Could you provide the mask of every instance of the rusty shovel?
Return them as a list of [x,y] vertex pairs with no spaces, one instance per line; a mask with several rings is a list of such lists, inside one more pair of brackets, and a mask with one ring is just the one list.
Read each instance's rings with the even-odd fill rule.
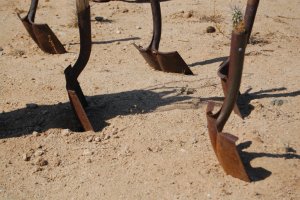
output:
[[207,117],[209,135],[212,146],[219,162],[224,169],[225,173],[245,181],[250,182],[250,179],[247,173],[243,163],[240,157],[239,152],[235,144],[238,139],[237,137],[228,133],[223,132],[223,129],[234,107],[237,97],[239,90],[242,75],[245,50],[247,39],[247,32],[239,32],[233,31],[232,34],[230,55],[230,59],[227,83],[228,87],[227,94],[225,98],[222,106],[220,110],[215,114],[213,114],[214,102],[209,102],[206,115]]
[[89,0],[76,0],[77,13],[78,17],[78,25],[80,36],[80,51],[79,56],[76,62],[73,67],[71,65],[66,68],[64,72],[66,80],[66,87],[72,108],[80,123],[85,131],[94,131],[93,127],[86,113],[85,108],[88,104],[77,79],[82,71],[83,71],[85,67],[88,62],[91,52],[92,43],[91,38],[91,32],[90,11]]
[[[259,4],[259,0],[248,0],[246,10],[244,19],[245,25],[245,29],[247,33],[247,43],[248,43],[250,38],[253,26],[255,20],[256,14]],[[228,92],[228,86],[227,82],[228,76],[228,71],[230,60],[230,56],[228,59],[221,64],[218,71],[218,75],[221,79],[221,82],[223,90],[224,95],[226,96]],[[241,112],[241,109],[238,103],[235,103],[234,108],[234,112],[239,116],[242,118],[243,118],[243,116]],[[242,96],[240,95],[240,91],[238,94],[238,102],[243,102]]]
[[23,18],[18,14],[17,14],[20,20],[21,20],[27,31],[31,37],[39,47],[41,49],[45,52],[47,53],[54,54],[61,54],[66,53],[66,51],[64,47],[54,33],[47,24],[38,24],[34,23],[35,17],[36,12],[38,4],[38,0],[32,0],[28,14],[24,17]]
[[149,65],[156,70],[162,71],[165,72],[178,73],[182,73],[186,75],[193,75],[193,73],[180,55],[177,51],[165,53],[161,52],[158,51],[161,37],[162,25],[161,13],[160,4],[159,0],[150,0],[152,13],[153,23],[153,34],[152,39],[150,45],[146,48],[144,48],[135,44],[134,45],[139,51]]

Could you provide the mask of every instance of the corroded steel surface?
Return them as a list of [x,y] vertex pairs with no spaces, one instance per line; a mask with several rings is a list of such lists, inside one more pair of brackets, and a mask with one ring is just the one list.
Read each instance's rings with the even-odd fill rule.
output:
[[34,23],[35,17],[36,12],[38,4],[38,0],[32,0],[29,12],[26,16],[22,18],[19,14],[17,14],[20,20],[21,20],[27,31],[31,37],[39,47],[41,49],[45,52],[47,53],[54,54],[61,54],[66,53],[66,50],[57,37],[51,29],[47,24],[38,24]]

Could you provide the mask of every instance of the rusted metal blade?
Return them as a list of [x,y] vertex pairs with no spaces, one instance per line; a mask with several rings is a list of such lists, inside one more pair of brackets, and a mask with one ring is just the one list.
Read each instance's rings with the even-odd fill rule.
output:
[[218,132],[217,125],[216,121],[219,114],[213,114],[214,102],[209,102],[206,115],[207,117],[209,137],[215,153],[218,160],[225,172],[227,174],[247,182],[251,181],[247,173],[236,146],[236,142],[238,138],[231,134],[222,132]]
[[156,70],[162,71],[162,70],[159,63],[158,64],[157,58],[153,53],[151,49],[149,47],[147,48],[142,48],[142,47],[135,44],[133,44],[143,57],[145,60],[150,66],[151,67]]
[[81,102],[78,97],[76,92],[74,91],[76,90],[67,90],[70,101],[71,104],[75,114],[80,122],[85,131],[94,131],[93,127],[90,122],[84,108],[81,103]]
[[32,0],[28,14],[23,18],[18,14],[17,14],[20,20],[21,20],[27,31],[31,37],[39,47],[41,49],[45,52],[47,53],[54,54],[61,54],[66,53],[66,50],[57,37],[47,24],[36,24],[34,23],[36,10],[38,5],[38,0]]
[[62,44],[54,33],[47,24],[32,24],[32,29],[34,33],[39,44],[39,46],[44,52],[52,54],[62,54],[67,52]]
[[181,73],[187,75],[192,75],[193,73],[183,59],[179,54],[177,51],[167,53],[159,52],[159,45],[161,37],[161,30],[162,24],[160,4],[159,0],[150,0],[151,4],[152,15],[153,21],[153,36],[150,44],[148,48],[143,49],[143,48],[134,44],[135,47],[139,50],[141,54],[149,65],[156,70],[172,73]]
[[193,73],[180,55],[177,51],[168,53],[164,53],[157,51],[156,54],[158,62],[159,62],[160,66],[164,72],[177,73],[181,73],[187,75],[193,75]]
[[20,15],[20,14],[17,13],[18,18],[20,19],[28,33],[29,33],[30,36],[39,47],[39,43],[36,37],[34,31],[33,33],[32,25],[29,21],[27,16],[26,15],[23,19]]

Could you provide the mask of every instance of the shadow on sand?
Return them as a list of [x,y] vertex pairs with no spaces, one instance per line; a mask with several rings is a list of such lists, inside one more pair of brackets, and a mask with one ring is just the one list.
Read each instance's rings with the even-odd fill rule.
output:
[[[175,89],[161,90],[157,92],[151,90],[136,90],[111,94],[106,94],[87,97],[89,105],[87,108],[87,113],[89,118],[97,131],[99,131],[107,125],[105,121],[120,115],[133,115],[139,113],[149,113],[161,106],[183,101],[190,99],[191,97],[183,95],[178,95],[178,91]],[[52,105],[39,105],[34,108],[23,108],[0,114],[0,138],[18,137],[19,136],[30,134],[34,131],[43,132],[49,130],[47,129],[56,128],[69,129],[73,131],[81,131],[81,127],[74,114],[69,102]]]
[[300,155],[296,154],[295,155],[296,151],[294,149],[290,148],[288,152],[284,154],[276,154],[266,153],[246,152],[242,150],[249,148],[251,146],[252,142],[251,141],[247,141],[238,145],[237,148],[240,152],[241,159],[242,159],[245,166],[247,172],[251,180],[255,182],[263,180],[270,176],[273,173],[261,167],[257,167],[255,168],[250,165],[250,162],[254,159],[263,157],[274,158],[294,159],[300,159]]

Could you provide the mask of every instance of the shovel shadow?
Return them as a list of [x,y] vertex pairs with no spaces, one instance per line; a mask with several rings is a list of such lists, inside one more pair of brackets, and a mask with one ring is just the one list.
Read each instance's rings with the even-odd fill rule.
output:
[[291,97],[295,97],[300,95],[300,90],[294,91],[295,92],[283,93],[275,93],[274,95],[274,92],[278,92],[287,90],[287,88],[283,87],[279,88],[276,88],[264,90],[256,91],[258,92],[249,93],[252,89],[253,88],[248,89],[245,93],[241,94],[237,102],[238,105],[241,110],[241,113],[243,117],[245,117],[249,116],[254,108],[254,106],[250,104],[252,100],[258,99],[271,98]]
[[216,57],[218,58],[214,58],[198,62],[192,63],[187,66],[191,67],[195,67],[205,65],[211,64],[219,62],[221,62],[225,61],[228,57]]
[[[251,88],[249,89],[244,93],[239,96],[237,103],[241,111],[243,118],[249,116],[254,109],[255,108],[252,104],[251,106],[251,101],[257,99],[272,98],[276,98],[293,97],[300,96],[300,90],[295,91],[286,93],[282,92],[283,93],[275,93],[274,95],[274,92],[278,92],[287,90],[287,88],[283,87],[279,88],[276,88],[264,90],[256,91],[258,92],[248,93],[253,89]],[[224,97],[220,97],[214,96],[216,97],[205,97],[200,99],[203,101],[211,101],[222,102],[224,99]]]
[[[179,102],[186,101],[192,97],[186,96],[178,96],[176,89],[156,90],[135,90],[117,93],[92,96],[86,97],[89,104],[86,110],[90,120],[95,127],[95,131],[99,131],[109,124],[105,122],[113,117],[150,113],[154,111],[159,107]],[[74,114],[69,102],[65,102],[52,105],[40,105],[33,107],[27,107],[0,114],[0,138],[6,138],[17,137],[30,134],[34,131],[40,132],[44,132],[52,128],[70,129],[72,131],[82,131],[81,127]]]
[[291,148],[291,149],[292,150],[287,153],[283,154],[260,153],[252,152],[246,152],[242,150],[246,149],[251,146],[252,142],[251,141],[247,141],[238,145],[237,148],[239,150],[241,159],[242,159],[247,172],[251,180],[254,182],[260,181],[265,179],[270,176],[272,172],[267,170],[267,169],[260,167],[255,167],[255,168],[250,165],[251,161],[257,158],[267,157],[270,158],[276,158],[295,159],[300,159],[300,155],[296,154],[295,155],[296,151]]
[[[132,41],[139,40],[142,38],[138,37],[131,37],[127,38],[115,39],[103,41],[92,41],[93,46],[94,45],[101,44],[109,44],[117,42],[121,42]],[[73,43],[69,43],[69,45],[78,45],[81,43],[75,42]]]

